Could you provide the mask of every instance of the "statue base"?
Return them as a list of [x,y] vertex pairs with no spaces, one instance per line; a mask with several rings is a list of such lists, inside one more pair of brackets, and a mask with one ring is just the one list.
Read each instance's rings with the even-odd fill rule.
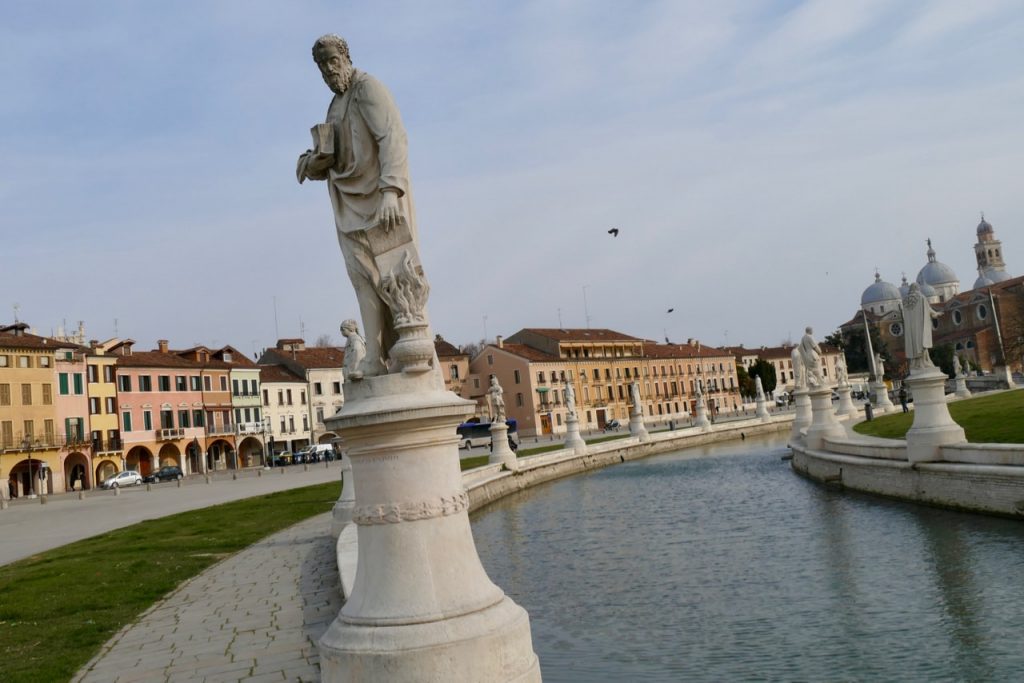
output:
[[955,396],[958,398],[968,398],[973,395],[966,385],[966,378],[963,376],[958,376],[955,381]]
[[831,391],[829,387],[822,386],[808,391],[808,395],[811,406],[812,420],[806,431],[805,442],[808,448],[819,450],[823,447],[825,438],[842,438],[846,436],[846,431],[836,419],[831,402]]
[[884,382],[873,381],[869,385],[875,414],[882,414],[894,411],[895,407],[888,395],[888,388]]
[[939,460],[939,447],[946,445],[966,442],[964,429],[951,418],[945,398],[944,389],[947,376],[938,368],[931,367],[922,369],[915,369],[905,381],[913,393],[914,417],[913,425],[906,435],[908,461],[912,463],[935,461]]
[[528,615],[489,580],[476,552],[468,517],[469,500],[461,481],[456,426],[474,412],[475,405],[445,390],[439,371],[414,374],[388,374],[345,383],[346,401],[340,412],[325,422],[342,436],[357,484],[352,515],[358,538],[357,569],[351,592],[337,617],[318,642],[322,680],[328,683],[364,681],[410,682],[415,681],[541,681],[538,660],[533,652]]
[[638,438],[640,442],[646,442],[650,440],[650,436],[645,426],[642,414],[634,412],[630,414],[629,425],[629,431],[632,436]]
[[848,385],[837,387],[836,391],[839,395],[839,401],[836,410],[836,415],[842,417],[856,415],[858,411],[851,398],[852,388]]
[[767,408],[767,403],[764,396],[758,396],[756,400],[756,417],[760,419],[763,422],[768,422],[772,419]]
[[352,516],[355,505],[354,478],[352,471],[351,462],[343,452],[339,460],[341,468],[342,490],[339,500],[335,504],[332,510],[331,532],[336,541],[347,525],[352,522]]
[[577,454],[584,454],[587,449],[587,445],[580,434],[578,416],[571,415],[566,418],[566,437],[564,445],[566,449],[571,449]]
[[805,432],[812,422],[812,405],[806,388],[796,389],[792,392],[794,399],[795,415],[791,431],[791,439],[796,440],[803,438]]
[[711,424],[706,413],[706,407],[702,400],[697,402],[694,424],[694,427],[703,432],[707,432],[711,430]]
[[515,453],[509,445],[507,432],[508,428],[507,424],[500,422],[493,422],[490,427],[491,441],[491,450],[488,460],[488,464],[495,464],[499,463],[504,465],[506,469],[513,471],[518,469],[517,457]]

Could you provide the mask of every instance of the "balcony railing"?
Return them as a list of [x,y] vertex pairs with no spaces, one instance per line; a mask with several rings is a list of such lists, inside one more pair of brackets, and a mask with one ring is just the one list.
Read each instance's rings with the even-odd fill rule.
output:
[[26,434],[19,432],[6,437],[0,434],[0,450],[29,451],[43,449],[70,449],[87,448],[92,445],[91,439],[84,435],[72,434]]
[[260,434],[263,430],[263,425],[259,422],[248,422],[246,423],[240,423],[236,425],[236,433],[240,435]]
[[218,425],[212,424],[207,426],[206,429],[207,433],[211,435],[227,435],[235,433],[235,425],[231,423]]
[[156,440],[170,440],[183,438],[185,434],[184,428],[163,428],[156,430]]
[[91,443],[94,453],[109,452],[121,451],[123,448],[122,439],[114,437],[116,438],[100,439],[94,439]]

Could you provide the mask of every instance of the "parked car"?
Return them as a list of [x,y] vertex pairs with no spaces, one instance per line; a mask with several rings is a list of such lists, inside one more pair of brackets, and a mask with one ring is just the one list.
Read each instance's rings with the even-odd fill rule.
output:
[[162,481],[179,480],[183,478],[183,472],[178,466],[164,466],[144,478],[145,483],[157,483]]
[[107,489],[112,489],[127,486],[138,486],[143,484],[143,477],[136,471],[127,470],[114,475],[103,481],[100,488]]
[[604,431],[618,431],[620,428],[620,422],[616,419],[612,419],[605,423]]
[[293,456],[291,452],[285,451],[278,454],[272,454],[269,458],[269,465],[272,467],[279,467],[291,464]]

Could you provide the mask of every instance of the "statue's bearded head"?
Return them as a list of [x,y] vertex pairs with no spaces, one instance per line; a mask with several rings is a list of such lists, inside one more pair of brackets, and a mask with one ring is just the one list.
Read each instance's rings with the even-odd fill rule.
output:
[[354,71],[351,60],[347,43],[343,38],[333,34],[329,34],[319,37],[312,48],[313,57],[321,73],[324,81],[332,91],[338,94],[343,94],[348,88]]

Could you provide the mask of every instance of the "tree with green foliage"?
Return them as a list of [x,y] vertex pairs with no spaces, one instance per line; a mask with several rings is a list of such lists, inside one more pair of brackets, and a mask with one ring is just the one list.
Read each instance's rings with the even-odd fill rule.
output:
[[741,364],[737,363],[736,365],[737,379],[741,396],[750,397],[756,396],[756,388],[755,381],[751,378],[746,369]]
[[953,362],[954,348],[952,344],[943,344],[945,345],[936,346],[931,349],[930,354],[933,363],[938,367],[952,379],[955,379],[955,375]]
[[[852,373],[871,372],[871,366],[868,357],[864,331],[863,327],[859,326],[845,331],[838,331],[826,338],[826,342],[843,350],[845,355],[848,372]],[[887,374],[891,376],[894,369],[893,360],[887,345],[880,337],[877,328],[871,327],[871,342],[874,352],[881,354],[886,366]]]
[[774,365],[765,359],[758,358],[752,366],[746,371],[752,382],[754,377],[761,377],[762,387],[765,392],[773,392],[777,386],[776,375],[776,371]]

